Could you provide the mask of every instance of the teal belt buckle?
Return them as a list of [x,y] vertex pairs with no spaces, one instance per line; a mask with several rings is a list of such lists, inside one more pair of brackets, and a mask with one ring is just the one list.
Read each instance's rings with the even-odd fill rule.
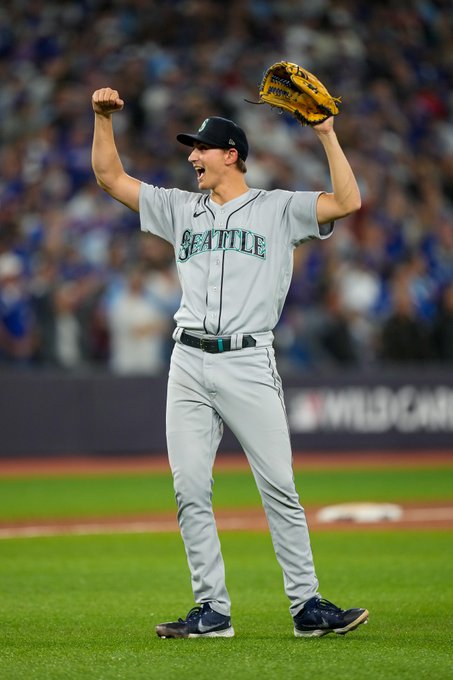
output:
[[223,352],[224,350],[223,344],[223,340],[222,338],[218,338],[218,340],[217,340],[219,352]]

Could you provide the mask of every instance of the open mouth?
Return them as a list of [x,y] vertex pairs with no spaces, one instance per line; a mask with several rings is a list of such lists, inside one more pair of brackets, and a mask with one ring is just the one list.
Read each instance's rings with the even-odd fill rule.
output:
[[197,175],[197,178],[199,181],[204,177],[205,173],[205,168],[201,166],[195,166],[194,168]]

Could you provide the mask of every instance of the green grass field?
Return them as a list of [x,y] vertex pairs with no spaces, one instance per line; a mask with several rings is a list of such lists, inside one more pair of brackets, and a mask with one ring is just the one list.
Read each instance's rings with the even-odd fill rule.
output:
[[[229,640],[160,640],[154,633],[154,624],[185,614],[193,604],[183,546],[178,534],[73,536],[0,540],[0,679],[5,680],[40,679],[138,680],[144,678],[179,679],[193,675],[200,679],[286,679],[321,677],[387,679],[421,678],[452,679],[451,642],[453,627],[453,535],[446,531],[349,531],[312,533],[312,542],[322,595],[343,606],[368,606],[371,622],[345,637],[331,635],[321,639],[303,640],[294,638],[280,571],[267,532],[222,532],[221,537],[237,637]],[[175,509],[169,474],[109,475],[40,478],[16,477],[0,479],[0,519],[71,517],[130,514]],[[433,469],[302,471],[296,477],[303,502],[308,505],[357,500],[411,501],[451,501],[453,494],[452,467]],[[249,472],[218,472],[214,499],[217,507],[250,507],[260,503]]]
[[[126,474],[51,476],[45,477],[23,476],[0,478],[0,520],[63,517],[114,516],[120,514],[129,515],[175,510],[175,504],[171,478],[168,472],[155,473]],[[451,500],[453,496],[453,466],[440,466],[432,469],[426,467],[381,469],[309,470],[296,472],[296,482],[303,504],[308,506],[353,501],[397,502]],[[216,471],[214,489],[214,502],[216,508],[243,507],[256,507],[260,502],[253,478],[249,470],[225,471]]]

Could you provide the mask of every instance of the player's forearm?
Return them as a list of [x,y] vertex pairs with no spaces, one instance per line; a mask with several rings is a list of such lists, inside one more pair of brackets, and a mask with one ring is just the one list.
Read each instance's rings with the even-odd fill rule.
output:
[[336,204],[341,212],[337,217],[345,216],[360,209],[361,205],[361,200],[360,191],[352,169],[340,145],[333,129],[326,134],[319,134],[318,136],[324,148],[328,161],[333,192]]
[[124,174],[124,169],[119,156],[115,143],[111,115],[107,115],[95,114],[94,132],[92,150],[92,166],[98,185],[102,187],[106,192],[112,193],[112,189],[117,179]]

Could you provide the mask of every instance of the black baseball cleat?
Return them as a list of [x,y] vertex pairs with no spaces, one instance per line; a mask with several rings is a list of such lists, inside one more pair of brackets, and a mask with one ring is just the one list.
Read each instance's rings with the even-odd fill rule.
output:
[[297,637],[320,637],[332,632],[341,635],[353,630],[363,623],[367,623],[369,614],[368,610],[361,608],[356,608],[343,610],[327,600],[315,597],[306,602],[302,610],[293,618],[294,624],[294,635]]
[[167,638],[230,637],[234,637],[234,630],[231,624],[231,617],[220,614],[211,609],[209,603],[205,603],[201,606],[196,606],[190,610],[185,619],[178,618],[179,621],[160,624],[156,626],[156,632],[159,637],[163,638]]

